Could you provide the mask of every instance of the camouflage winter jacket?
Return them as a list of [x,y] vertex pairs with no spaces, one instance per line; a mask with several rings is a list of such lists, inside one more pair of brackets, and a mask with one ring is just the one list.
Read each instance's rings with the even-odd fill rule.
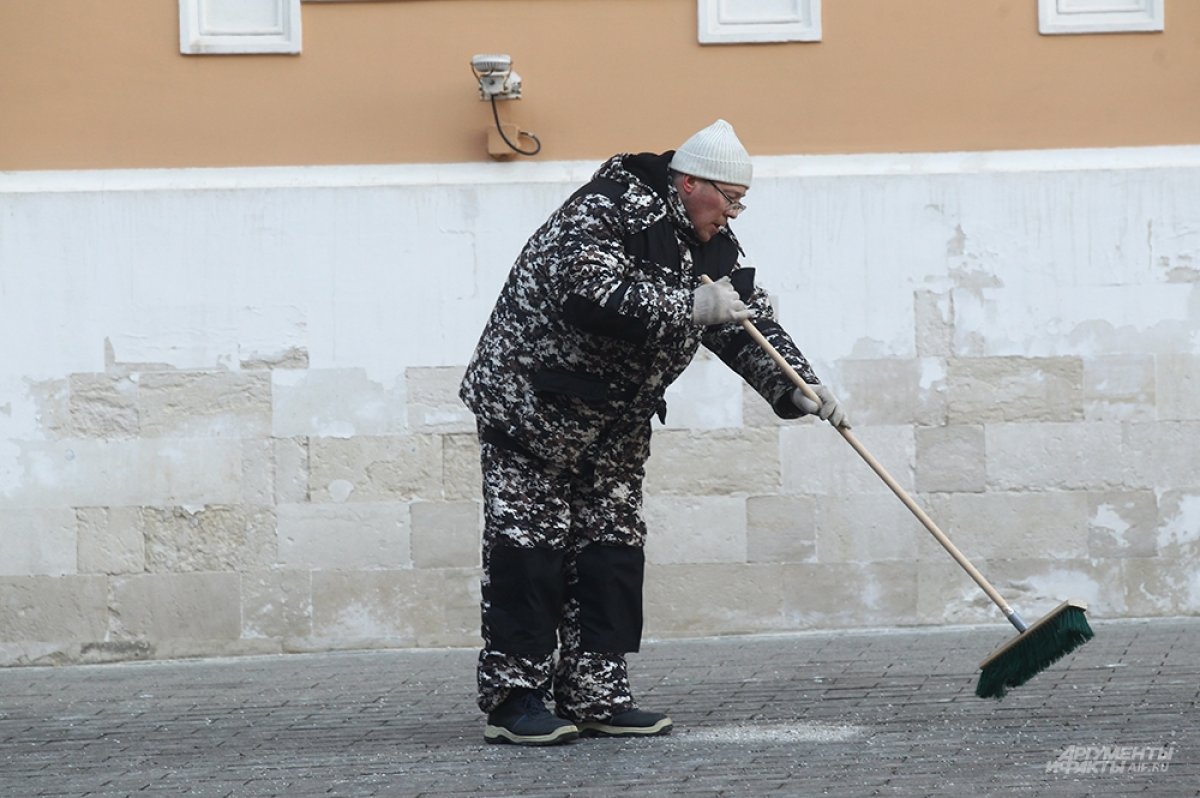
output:
[[[660,154],[618,155],[605,162],[590,182],[573,194],[530,238],[511,271],[470,362],[459,394],[476,416],[481,428],[551,464],[573,469],[597,452],[592,445],[649,435],[649,419],[665,412],[664,394],[703,343],[769,401],[779,416],[792,419],[800,414],[789,400],[792,384],[738,323],[700,327],[692,321],[693,294],[702,272],[714,279],[731,274],[745,302],[757,312],[756,326],[809,383],[818,382],[805,358],[775,320],[766,292],[753,286],[753,270],[739,267],[740,246],[729,228],[701,245],[666,169],[673,153]],[[632,447],[642,461],[649,447]]]

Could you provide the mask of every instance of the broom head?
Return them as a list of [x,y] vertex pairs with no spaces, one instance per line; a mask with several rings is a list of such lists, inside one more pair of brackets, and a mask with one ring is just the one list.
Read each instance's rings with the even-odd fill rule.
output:
[[1086,603],[1068,600],[1040,619],[979,664],[982,669],[975,693],[980,698],[1002,698],[1009,688],[1023,684],[1054,662],[1092,638],[1094,634],[1085,619]]

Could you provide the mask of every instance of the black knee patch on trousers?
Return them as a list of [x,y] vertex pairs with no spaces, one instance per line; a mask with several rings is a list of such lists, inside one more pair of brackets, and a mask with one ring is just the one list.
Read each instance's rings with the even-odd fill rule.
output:
[[642,591],[644,578],[645,557],[643,548],[592,543],[580,550],[576,563],[578,582],[574,594],[580,608],[581,647],[586,653],[626,653],[639,651],[643,621]]
[[488,604],[484,619],[492,649],[508,654],[530,656],[544,656],[552,653],[557,645],[557,631],[561,618],[564,599],[564,552],[544,547],[528,548],[498,545],[489,552],[489,585],[483,592]]

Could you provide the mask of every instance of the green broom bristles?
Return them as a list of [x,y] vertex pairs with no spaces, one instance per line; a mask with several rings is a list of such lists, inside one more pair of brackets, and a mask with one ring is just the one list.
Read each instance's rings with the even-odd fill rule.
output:
[[979,698],[1002,698],[1010,687],[1020,686],[1059,659],[1092,638],[1094,634],[1087,622],[1083,609],[1068,605],[1053,617],[1040,622],[1020,635],[1008,648],[983,667],[975,692]]

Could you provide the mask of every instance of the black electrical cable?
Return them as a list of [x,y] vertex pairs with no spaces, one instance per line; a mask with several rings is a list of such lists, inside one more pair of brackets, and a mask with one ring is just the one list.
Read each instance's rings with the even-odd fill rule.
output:
[[495,96],[490,97],[495,123],[498,131],[502,139],[511,149],[519,154],[527,156],[532,156],[538,154],[541,149],[541,143],[537,136],[531,133],[521,131],[519,135],[525,136],[533,140],[536,146],[533,150],[525,150],[518,147],[513,142],[509,140],[503,129],[499,119]]

